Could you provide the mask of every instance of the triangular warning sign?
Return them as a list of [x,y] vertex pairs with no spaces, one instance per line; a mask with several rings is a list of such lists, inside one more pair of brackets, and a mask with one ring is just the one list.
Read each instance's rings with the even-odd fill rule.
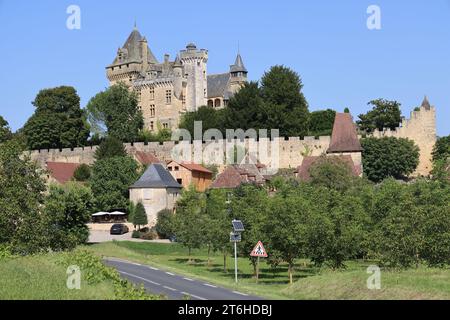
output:
[[264,257],[264,258],[268,257],[267,253],[264,247],[262,242],[260,240],[253,250],[250,255],[253,257]]

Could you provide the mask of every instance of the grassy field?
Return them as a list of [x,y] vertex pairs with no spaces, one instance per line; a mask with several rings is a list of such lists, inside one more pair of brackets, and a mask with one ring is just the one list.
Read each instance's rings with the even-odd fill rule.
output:
[[47,254],[45,255],[0,259],[0,300],[81,300],[114,299],[114,288],[112,283],[108,281],[104,281],[95,285],[90,285],[82,280],[80,290],[69,290],[66,285],[67,278],[65,266],[57,264],[58,254]]
[[261,268],[260,283],[256,284],[253,276],[253,269],[248,259],[239,258],[239,285],[234,285],[234,260],[229,256],[228,261],[228,273],[223,273],[223,256],[219,254],[212,256],[212,266],[207,266],[207,250],[193,250],[194,263],[188,263],[187,249],[178,244],[139,243],[133,242],[112,242],[87,247],[97,254],[110,257],[115,257],[151,265],[199,279],[201,279],[230,288],[272,299],[421,299],[450,299],[450,269],[442,269],[421,268],[403,271],[382,271],[382,290],[368,290],[366,284],[367,279],[370,275],[366,273],[368,262],[349,262],[345,270],[334,271],[326,268],[319,269],[310,265],[305,261],[298,261],[295,268],[295,282],[292,286],[288,284],[287,265],[282,265],[275,270],[271,268],[261,260]]

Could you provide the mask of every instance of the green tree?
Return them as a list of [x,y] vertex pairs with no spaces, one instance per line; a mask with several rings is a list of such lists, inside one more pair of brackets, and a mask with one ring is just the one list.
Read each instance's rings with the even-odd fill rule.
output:
[[49,235],[51,248],[55,250],[73,249],[78,245],[85,243],[88,239],[89,235],[89,230],[86,224],[90,221],[93,207],[93,197],[90,189],[77,183],[70,183],[62,187],[56,186],[50,186],[49,196],[45,200],[45,215],[46,223],[49,227],[48,231]]
[[111,137],[107,137],[100,145],[96,151],[94,156],[96,160],[107,159],[107,158],[116,157],[123,157],[127,156],[127,153],[125,148],[122,142],[118,139],[112,136]]
[[225,128],[224,127],[224,120],[226,109],[222,109],[218,110],[211,107],[205,106],[201,106],[197,111],[189,112],[183,115],[180,123],[179,128],[188,130],[191,134],[191,138],[194,139],[194,126],[195,122],[202,121],[202,133],[210,129],[217,129],[223,132]]
[[309,136],[327,136],[331,135],[336,115],[336,111],[329,109],[325,110],[315,111],[310,113],[309,128]]
[[36,108],[35,112],[27,122],[23,129],[23,133],[26,138],[27,145],[31,149],[60,148],[71,148],[86,145],[89,134],[89,126],[86,120],[85,113],[80,107],[80,99],[76,91],[73,87],[62,86],[57,88],[40,90],[33,103]]
[[174,235],[174,215],[173,211],[168,209],[165,209],[158,212],[157,217],[157,222],[155,228],[160,238],[168,239]]
[[401,109],[400,111],[401,104],[396,101],[391,101],[383,99],[369,101],[368,105],[373,106],[373,109],[365,114],[359,115],[359,119],[361,119],[356,122],[361,130],[370,133],[377,129],[381,131],[386,128],[394,129],[398,127],[401,122]]
[[[271,129],[267,127],[267,115],[264,106],[264,102],[261,96],[261,92],[257,82],[248,82],[230,99],[224,114],[225,129],[242,129],[244,130],[253,129],[257,130],[262,129]],[[221,126],[217,127],[221,129]]]
[[29,254],[39,252],[48,248],[48,242],[45,236],[46,230],[42,217],[41,210],[44,200],[45,183],[42,177],[43,173],[36,164],[27,157],[22,155],[23,150],[17,142],[13,140],[0,144],[0,206],[1,210],[0,219],[0,244],[10,244],[14,253],[23,254]]
[[12,133],[9,126],[8,122],[1,116],[0,117],[0,143],[6,142],[12,138]]
[[300,201],[299,198],[289,195],[285,196],[278,194],[270,200],[270,219],[266,225],[265,230],[266,235],[270,238],[269,250],[276,250],[281,258],[288,264],[289,283],[293,284],[294,263],[295,259],[299,258],[302,254],[305,254],[305,250],[307,243],[307,216],[311,209],[308,202]]
[[108,134],[115,137],[123,142],[133,142],[137,140],[139,136],[139,132],[143,127],[144,124],[142,112],[139,110],[137,94],[129,90],[126,85],[121,83],[112,86],[104,91],[99,93],[89,101],[87,108],[89,121],[91,124],[93,132],[102,135]]
[[434,146],[432,156],[433,154],[433,162],[435,162],[441,160],[447,160],[450,156],[450,135],[448,136],[439,138]]
[[187,190],[184,190],[181,198],[177,203],[177,208],[175,222],[175,234],[179,242],[188,249],[189,260],[187,262],[192,263],[192,256],[191,258],[192,249],[200,248],[204,242],[206,229],[207,228],[205,211],[206,203],[206,195],[198,192],[192,187]]
[[223,189],[213,189],[208,191],[206,202],[206,214],[209,219],[209,225],[206,231],[206,235],[209,251],[211,250],[222,252],[223,256],[223,268],[224,272],[227,272],[226,261],[230,246],[229,243],[229,239],[231,227],[231,222],[232,218],[230,214],[228,198],[229,192]]
[[350,187],[351,183],[354,178],[353,174],[352,169],[349,164],[337,157],[333,157],[321,156],[317,162],[312,165],[309,171],[311,179],[311,183],[316,186],[323,186],[329,189],[340,191],[345,191]]
[[146,225],[148,224],[148,220],[145,208],[141,202],[138,202],[136,206],[135,211],[133,218],[133,224],[136,226],[138,226],[138,230],[140,230],[142,225]]
[[92,175],[90,181],[91,188],[94,195],[96,210],[103,211],[126,210],[129,205],[129,187],[139,178],[139,167],[136,161],[129,157],[113,157],[96,161],[92,168]]
[[307,135],[309,118],[308,104],[302,92],[303,85],[299,75],[295,72],[288,68],[283,66],[274,66],[267,72],[263,76],[261,80],[261,95],[264,101],[266,112],[268,129],[280,129],[280,136],[303,136]]
[[402,179],[414,172],[418,165],[419,161],[419,148],[415,145],[413,141],[407,139],[390,137],[385,137],[380,139],[376,138],[367,138],[360,140],[363,148],[363,162],[364,174],[372,181],[379,182],[386,178],[391,177],[398,179]]
[[89,165],[85,164],[81,164],[81,165],[77,167],[77,168],[74,172],[73,178],[77,181],[81,182],[85,182],[89,180],[91,176],[91,169]]

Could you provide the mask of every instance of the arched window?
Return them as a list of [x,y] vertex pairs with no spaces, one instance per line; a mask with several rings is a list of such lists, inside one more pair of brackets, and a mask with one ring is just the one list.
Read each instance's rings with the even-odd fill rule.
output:
[[214,103],[215,108],[216,107],[220,107],[221,105],[221,100],[220,99],[216,99]]
[[213,100],[208,100],[208,107],[213,107],[214,105],[214,104]]

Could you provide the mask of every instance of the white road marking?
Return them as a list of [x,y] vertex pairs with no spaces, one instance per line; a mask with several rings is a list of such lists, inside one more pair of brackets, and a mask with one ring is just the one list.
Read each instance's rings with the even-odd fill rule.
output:
[[204,283],[204,285],[209,287],[216,288],[217,288],[217,286],[206,283]]
[[233,291],[233,293],[238,294],[244,296],[248,296],[248,295],[237,291]]
[[137,266],[141,266],[141,264],[137,263],[132,263],[132,264]]
[[184,279],[188,281],[194,282],[193,281],[195,280],[188,278],[185,277]]
[[151,267],[149,266],[150,269],[157,271],[160,269],[153,267]]
[[171,291],[178,291],[176,289],[166,286],[164,286],[162,287]]
[[191,293],[181,292],[181,294],[185,295],[201,300],[208,300],[206,299],[195,295],[189,294]]
[[170,272],[166,272],[166,274],[173,276],[174,276],[176,275]]
[[136,278],[149,283],[160,286],[162,285],[158,283],[144,278],[140,277],[136,275],[121,271],[117,271],[121,274],[128,275],[128,276]]

